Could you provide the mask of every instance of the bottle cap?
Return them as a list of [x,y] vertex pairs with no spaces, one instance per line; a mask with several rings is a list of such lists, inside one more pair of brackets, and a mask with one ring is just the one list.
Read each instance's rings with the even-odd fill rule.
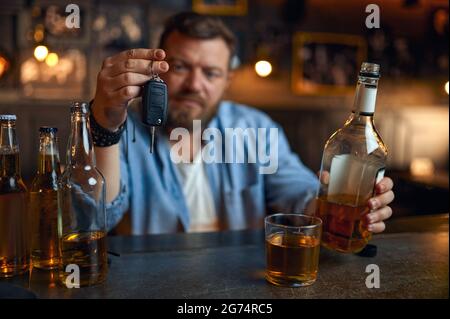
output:
[[89,109],[89,104],[85,102],[73,102],[70,109],[71,113],[75,112],[85,114],[87,114]]
[[357,255],[363,257],[375,257],[377,254],[377,246],[375,245],[367,244],[364,248],[363,250],[356,254]]
[[380,77],[380,65],[378,64],[366,62],[363,62],[361,66],[361,68],[359,74],[361,76],[367,77],[378,78]]
[[39,132],[44,133],[52,133],[56,134],[58,130],[56,127],[42,126],[39,128]]
[[17,119],[16,115],[10,114],[4,114],[0,115],[0,120],[6,120],[4,121],[10,120],[15,121]]

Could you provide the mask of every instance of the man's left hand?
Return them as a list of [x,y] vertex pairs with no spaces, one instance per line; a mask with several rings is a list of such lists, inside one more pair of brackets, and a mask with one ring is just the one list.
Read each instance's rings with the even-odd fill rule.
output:
[[385,231],[385,225],[384,221],[392,216],[392,209],[388,205],[392,202],[394,198],[394,194],[392,190],[393,186],[393,180],[385,176],[375,187],[375,196],[368,200],[368,205],[371,211],[365,216],[366,220],[365,221],[368,230],[374,233],[379,233]]

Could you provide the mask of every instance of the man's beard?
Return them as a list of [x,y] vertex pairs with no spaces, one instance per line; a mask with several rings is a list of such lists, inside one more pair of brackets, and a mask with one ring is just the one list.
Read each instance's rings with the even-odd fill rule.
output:
[[189,98],[197,101],[201,105],[202,109],[202,113],[200,115],[193,117],[189,109],[184,107],[171,110],[169,101],[169,110],[166,127],[169,129],[179,128],[177,127],[185,128],[190,131],[194,130],[193,129],[193,120],[200,120],[202,128],[203,129],[207,126],[217,113],[218,105],[220,102],[211,107],[206,107],[205,102],[194,93],[181,93],[173,98]]

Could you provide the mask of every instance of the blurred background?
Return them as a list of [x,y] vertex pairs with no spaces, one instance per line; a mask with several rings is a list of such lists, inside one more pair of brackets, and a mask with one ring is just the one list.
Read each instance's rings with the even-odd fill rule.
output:
[[[394,216],[448,213],[449,125],[448,81],[449,73],[448,38],[449,24],[449,1],[433,0],[198,0],[59,1],[1,0],[0,8],[0,113],[17,113],[18,136],[20,141],[22,174],[28,182],[32,179],[37,165],[38,129],[40,125],[53,125],[59,127],[60,151],[63,163],[69,129],[69,104],[75,100],[91,100],[94,96],[97,73],[104,58],[128,48],[156,47],[165,19],[178,11],[190,10],[221,16],[237,35],[239,41],[237,55],[234,60],[236,75],[226,98],[262,109],[282,125],[294,150],[306,165],[315,171],[319,170],[323,146],[328,137],[343,124],[351,109],[358,70],[362,60],[380,63],[382,72],[375,116],[376,125],[389,149],[388,175],[395,180]],[[365,22],[368,15],[366,8],[372,2],[380,7],[380,28],[367,28]],[[78,5],[80,12],[80,28],[66,28],[66,18],[72,11],[65,8],[71,3]]]

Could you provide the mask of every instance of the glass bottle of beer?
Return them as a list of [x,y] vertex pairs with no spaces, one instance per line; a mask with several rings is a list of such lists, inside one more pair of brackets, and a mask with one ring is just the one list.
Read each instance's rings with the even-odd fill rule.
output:
[[364,216],[369,213],[368,200],[373,196],[375,184],[384,176],[385,165],[387,156],[387,149],[375,127],[373,118],[375,109],[378,82],[380,75],[380,65],[364,62],[361,67],[358,80],[354,102],[353,111],[343,127],[334,133],[328,140],[324,148],[320,174],[320,187],[318,191],[317,216],[323,220],[323,227],[322,244],[326,247],[338,251],[347,253],[361,251],[372,237],[363,220]]
[[22,274],[26,272],[29,268],[29,244],[30,240],[29,235],[29,219],[27,207],[27,190],[21,178],[19,156],[19,147],[16,135],[16,115],[0,115],[0,278],[4,278]]
[[39,129],[40,135],[38,162],[38,169],[30,190],[30,201],[32,224],[32,241],[31,255],[33,267],[41,269],[53,269],[58,267],[60,260],[59,241],[57,227],[58,208],[57,205],[57,196],[58,180],[60,176],[60,162],[57,141],[57,128],[53,127],[42,127]]
[[60,219],[58,225],[62,260],[60,270],[60,278],[63,284],[67,285],[68,275],[72,273],[78,273],[74,269],[79,271],[79,282],[69,282],[73,284],[83,286],[93,285],[106,280],[107,269],[106,228],[105,193],[105,181],[102,175],[96,168],[92,139],[90,131],[87,103],[75,102],[71,107],[71,133],[67,153],[67,165],[58,185],[58,208]]

